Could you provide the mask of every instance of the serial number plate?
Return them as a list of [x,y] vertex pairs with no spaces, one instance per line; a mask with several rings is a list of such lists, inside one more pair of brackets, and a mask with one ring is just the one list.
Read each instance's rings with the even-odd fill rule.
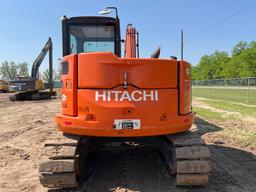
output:
[[140,125],[141,125],[140,119],[117,119],[115,120],[114,121],[115,129],[118,130],[134,129],[140,129]]

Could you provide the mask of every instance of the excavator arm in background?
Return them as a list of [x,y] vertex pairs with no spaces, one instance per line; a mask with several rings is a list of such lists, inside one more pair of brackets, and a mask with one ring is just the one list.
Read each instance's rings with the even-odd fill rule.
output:
[[[9,100],[13,101],[20,100],[34,100],[49,99],[53,96],[56,96],[56,92],[53,91],[53,49],[52,42],[51,38],[49,38],[42,50],[33,63],[31,71],[31,76],[25,79],[21,79],[11,80],[10,83],[10,91],[12,87],[17,87],[18,85],[19,89],[18,92],[13,95],[9,95]],[[48,81],[49,87],[49,91],[40,91],[40,89],[38,89],[37,82],[38,82],[37,77],[39,69],[47,53],[49,53],[49,83]]]
[[37,79],[37,75],[39,70],[39,68],[48,52],[49,52],[49,84],[49,85],[51,92],[53,88],[52,77],[53,72],[52,71],[52,51],[53,47],[52,46],[52,42],[51,38],[49,38],[42,50],[36,59],[33,63],[31,71],[31,76],[33,80],[35,80]]

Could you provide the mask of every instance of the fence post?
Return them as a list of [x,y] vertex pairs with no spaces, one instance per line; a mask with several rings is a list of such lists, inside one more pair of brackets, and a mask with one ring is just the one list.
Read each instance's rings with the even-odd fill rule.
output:
[[210,80],[208,80],[208,98],[210,98]]
[[225,100],[227,100],[227,86],[226,79],[224,80],[225,84]]
[[248,78],[247,83],[247,104],[249,104],[249,94],[250,82],[250,78]]

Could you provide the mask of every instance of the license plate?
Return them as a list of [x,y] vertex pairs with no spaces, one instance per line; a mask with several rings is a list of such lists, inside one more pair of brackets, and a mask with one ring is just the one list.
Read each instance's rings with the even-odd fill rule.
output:
[[139,119],[117,119],[115,120],[114,121],[115,129],[118,130],[136,129],[140,129],[140,124],[141,124]]

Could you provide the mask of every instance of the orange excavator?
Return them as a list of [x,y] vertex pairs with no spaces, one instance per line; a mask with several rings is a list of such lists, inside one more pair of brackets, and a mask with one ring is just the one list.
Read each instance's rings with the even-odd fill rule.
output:
[[[160,49],[153,53],[150,58],[139,58],[138,39],[138,32],[130,23],[127,27],[125,40],[121,40],[119,20],[116,7],[109,7],[103,13],[108,13],[110,9],[116,9],[116,17],[76,17],[68,18],[64,16],[62,20],[63,42],[62,76],[62,112],[55,115],[55,122],[61,134],[53,137],[45,145],[45,149],[49,154],[48,159],[39,165],[40,183],[45,187],[52,188],[69,188],[76,187],[85,173],[87,159],[91,152],[105,145],[112,143],[135,143],[139,146],[147,145],[153,147],[161,153],[170,173],[176,176],[176,185],[207,185],[208,177],[211,170],[210,151],[203,140],[189,131],[193,123],[194,115],[191,109],[191,74],[190,64],[183,60],[179,61],[175,58],[159,59]],[[123,59],[121,55],[121,42],[125,42],[125,53]]]

